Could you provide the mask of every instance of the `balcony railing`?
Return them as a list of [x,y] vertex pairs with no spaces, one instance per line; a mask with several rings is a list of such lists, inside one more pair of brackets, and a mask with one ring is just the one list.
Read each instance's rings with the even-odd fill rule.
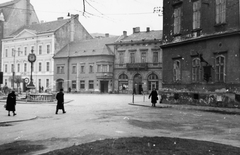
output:
[[109,78],[113,78],[113,73],[111,72],[97,72],[96,75],[97,78],[103,78],[108,79]]
[[123,64],[115,64],[115,69],[126,69],[130,71],[133,70],[141,70],[156,69],[162,69],[162,63],[127,63]]

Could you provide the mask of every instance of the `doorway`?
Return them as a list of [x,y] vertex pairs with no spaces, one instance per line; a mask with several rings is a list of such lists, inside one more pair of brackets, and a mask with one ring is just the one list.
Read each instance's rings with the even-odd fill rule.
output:
[[58,91],[63,88],[63,84],[64,80],[63,79],[59,79],[56,81],[57,83],[56,91]]
[[143,89],[142,86],[142,76],[140,74],[136,74],[134,77],[133,82],[133,93],[136,94],[142,94]]
[[100,81],[100,89],[101,93],[108,93],[108,81]]

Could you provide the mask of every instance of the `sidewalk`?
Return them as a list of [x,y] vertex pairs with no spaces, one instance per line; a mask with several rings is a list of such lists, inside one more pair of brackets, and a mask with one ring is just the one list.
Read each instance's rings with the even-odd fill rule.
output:
[[219,107],[203,106],[199,106],[183,104],[174,104],[160,103],[156,103],[156,107],[152,107],[150,102],[137,102],[135,103],[129,103],[129,105],[136,106],[140,106],[152,108],[171,108],[178,109],[195,110],[199,111],[212,112],[222,114],[223,114],[240,115],[240,108],[227,108]]
[[[23,110],[19,110],[20,107],[18,107],[18,109],[16,113],[18,114],[15,116],[12,115],[12,111],[11,114],[10,112],[11,116],[8,116],[8,111],[5,110],[4,105],[6,104],[6,100],[2,100],[4,99],[0,100],[0,126],[2,125],[6,125],[7,123],[11,123],[24,121],[36,119],[37,117],[36,115],[30,114],[27,113]],[[17,104],[33,104],[31,105],[38,104],[56,104],[56,101],[52,102],[31,102],[21,101],[17,101]],[[65,104],[70,102],[74,100],[66,99],[65,100]],[[21,113],[20,113],[21,111],[23,112]]]

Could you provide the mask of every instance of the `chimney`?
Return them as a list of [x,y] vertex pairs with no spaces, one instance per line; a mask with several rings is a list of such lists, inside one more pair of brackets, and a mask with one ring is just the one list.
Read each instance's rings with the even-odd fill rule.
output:
[[150,27],[147,27],[146,30],[146,32],[150,32]]
[[123,31],[123,36],[126,37],[127,37],[127,31]]
[[133,28],[133,33],[139,33],[140,31],[140,27],[137,27]]
[[61,17],[58,17],[57,20],[63,20],[65,18]]
[[105,33],[105,37],[109,37],[109,33]]

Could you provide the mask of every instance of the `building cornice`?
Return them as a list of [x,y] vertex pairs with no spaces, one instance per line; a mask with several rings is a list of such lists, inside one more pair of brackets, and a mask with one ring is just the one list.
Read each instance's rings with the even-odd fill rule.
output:
[[175,46],[186,44],[198,41],[208,40],[217,38],[222,37],[235,35],[239,35],[240,33],[239,29],[238,31],[237,31],[222,33],[215,34],[204,36],[199,37],[195,38],[188,39],[176,42],[172,42],[160,45],[161,48],[165,48]]

